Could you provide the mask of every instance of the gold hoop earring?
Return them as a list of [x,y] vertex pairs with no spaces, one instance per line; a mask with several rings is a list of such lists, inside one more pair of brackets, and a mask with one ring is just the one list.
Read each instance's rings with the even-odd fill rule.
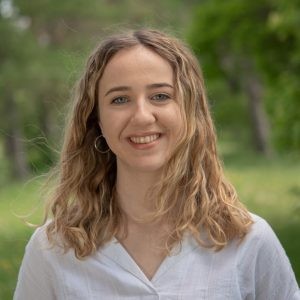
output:
[[99,148],[99,144],[101,147],[101,142],[98,141],[102,138],[103,138],[105,142],[106,145],[105,137],[104,139],[103,135],[98,135],[100,136],[96,137],[94,144],[94,146],[97,152],[102,153],[100,154],[105,154],[109,152],[110,152],[110,148],[106,149],[107,150],[102,150],[100,146]]

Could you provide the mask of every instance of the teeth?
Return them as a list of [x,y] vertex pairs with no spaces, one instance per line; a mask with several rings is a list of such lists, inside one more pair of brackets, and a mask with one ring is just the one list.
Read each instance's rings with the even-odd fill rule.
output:
[[140,137],[130,137],[130,140],[135,143],[140,144],[145,144],[150,143],[157,139],[158,139],[159,135],[160,134],[155,134],[153,135],[146,136]]

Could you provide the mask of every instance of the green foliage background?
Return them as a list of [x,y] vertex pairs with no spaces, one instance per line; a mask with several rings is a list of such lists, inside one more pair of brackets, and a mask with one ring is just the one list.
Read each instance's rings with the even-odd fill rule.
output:
[[[299,152],[300,148],[300,94],[299,82],[300,70],[300,33],[298,29],[300,25],[299,1],[262,0],[258,1],[247,1],[233,0],[227,1],[211,0],[205,1],[196,9],[194,21],[191,25],[191,30],[189,34],[189,40],[203,65],[204,72],[210,80],[210,87],[221,101],[225,101],[231,109],[224,117],[226,121],[232,116],[235,106],[240,108],[241,104],[236,104],[244,99],[238,96],[242,91],[243,80],[253,71],[262,82],[264,87],[264,105],[268,113],[272,129],[273,142],[277,150]],[[232,88],[228,92],[228,86]],[[235,98],[235,103],[231,100]],[[240,119],[235,120],[240,123]],[[223,105],[218,108],[222,109]]]
[[[299,206],[300,188],[300,90],[299,86],[300,70],[300,3],[296,0],[261,0],[255,1],[223,0],[151,0],[75,0],[71,1],[51,0],[0,0],[0,117],[0,299],[11,299],[25,245],[32,231],[13,214],[29,213],[33,207],[39,207],[32,221],[40,220],[42,209],[38,192],[40,180],[27,181],[49,170],[57,159],[62,139],[63,126],[72,95],[72,88],[84,66],[88,53],[101,41],[102,37],[125,28],[153,27],[171,32],[191,45],[199,59],[206,81],[212,112],[218,132],[220,152],[224,160],[228,176],[236,186],[241,199],[254,212],[266,218],[273,226],[285,248],[300,282],[299,240],[300,226],[300,210]],[[271,129],[270,141],[274,149],[274,155],[268,159],[256,153],[253,146],[249,109],[243,83],[250,75],[258,77],[263,87],[263,104]],[[28,174],[24,185],[13,171],[14,158],[6,147],[8,138],[16,135],[23,148],[20,154],[28,166]]]

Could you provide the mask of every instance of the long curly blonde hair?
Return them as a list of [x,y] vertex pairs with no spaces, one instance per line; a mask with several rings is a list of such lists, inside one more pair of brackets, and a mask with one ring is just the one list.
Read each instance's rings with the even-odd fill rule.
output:
[[221,249],[232,239],[242,239],[247,233],[252,222],[250,215],[244,206],[239,202],[235,189],[225,178],[216,148],[216,136],[207,101],[203,79],[197,60],[183,42],[156,30],[138,30],[109,37],[98,46],[89,58],[83,75],[78,83],[74,106],[69,119],[56,177],[57,181],[54,192],[46,207],[44,223],[48,220],[47,233],[49,241],[55,245],[58,234],[65,250],[73,248],[78,259],[92,254],[120,231],[122,215],[116,196],[115,186],[116,176],[116,157],[112,152],[101,154],[94,147],[95,140],[101,133],[99,126],[98,85],[106,65],[118,51],[138,45],[142,45],[153,51],[169,62],[173,69],[176,93],[184,122],[183,135],[164,168],[161,180],[153,188],[156,196],[153,200],[155,209],[153,218],[163,218],[169,222],[171,228],[166,239],[166,250],[169,251],[173,245],[181,241],[185,232],[189,231],[202,246]]

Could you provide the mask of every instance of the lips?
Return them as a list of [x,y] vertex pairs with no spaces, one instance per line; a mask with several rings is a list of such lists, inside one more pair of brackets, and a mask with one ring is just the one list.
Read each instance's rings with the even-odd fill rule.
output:
[[129,138],[131,142],[135,143],[136,144],[148,144],[158,139],[160,135],[160,134],[156,133],[158,134],[154,134],[143,136],[133,136]]

